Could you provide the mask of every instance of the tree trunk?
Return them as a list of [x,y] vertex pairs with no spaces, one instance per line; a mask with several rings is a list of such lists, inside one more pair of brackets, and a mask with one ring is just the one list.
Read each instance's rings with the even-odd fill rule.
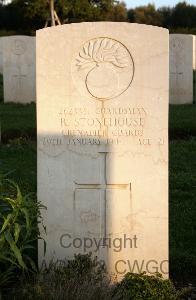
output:
[[60,24],[61,26],[61,22],[55,10],[54,11],[54,15],[55,19],[59,26]]
[[54,26],[55,26],[55,22],[54,11],[54,0],[50,0],[50,5],[51,19],[51,25]]

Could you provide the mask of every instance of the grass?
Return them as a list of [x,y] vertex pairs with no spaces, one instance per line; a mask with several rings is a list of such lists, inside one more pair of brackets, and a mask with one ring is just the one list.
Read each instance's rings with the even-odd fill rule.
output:
[[35,140],[36,136],[36,109],[35,104],[31,104],[23,105],[8,103],[10,104],[4,104],[0,103],[0,119],[1,125],[2,141],[7,143],[10,139],[22,137],[30,138]]
[[8,142],[10,138],[11,139],[23,137],[32,139],[36,140],[36,108],[34,103],[25,105],[23,105],[11,103],[4,104],[3,101],[3,77],[0,73],[0,118],[1,138],[4,143]]
[[20,187],[22,192],[26,194],[31,193],[36,193],[36,185],[37,181],[36,177],[37,169],[36,159],[37,155],[36,150],[36,143],[34,142],[24,143],[16,139],[12,143],[8,144],[4,144],[0,145],[0,169],[1,173],[6,174],[10,171],[9,178],[17,182]]
[[193,70],[193,93],[194,103],[196,103],[196,70]]
[[195,237],[196,231],[196,222],[195,218],[196,214],[196,160],[196,137],[187,141],[183,140],[175,140],[170,142],[170,216],[170,270],[173,277],[183,280],[193,279],[196,274],[196,241]]
[[[195,237],[196,231],[196,223],[195,219],[196,213],[196,150],[196,105],[182,105],[178,106],[170,106],[170,118],[169,123],[170,131],[170,271],[173,278],[185,281],[194,280],[196,275],[196,241]],[[0,147],[0,168],[3,172],[14,171],[9,176],[20,184],[22,190],[30,192],[36,192],[36,151],[35,106],[34,104],[22,106],[23,105],[5,104],[7,105],[0,104],[0,115],[2,127],[2,139],[4,143]],[[18,137],[27,137],[32,139],[26,142]],[[17,138],[11,141],[8,140]]]
[[170,140],[177,139],[188,139],[192,136],[196,136],[196,105],[170,105],[169,131],[170,139]]
[[4,102],[3,101],[3,77],[1,73],[0,75],[0,103]]

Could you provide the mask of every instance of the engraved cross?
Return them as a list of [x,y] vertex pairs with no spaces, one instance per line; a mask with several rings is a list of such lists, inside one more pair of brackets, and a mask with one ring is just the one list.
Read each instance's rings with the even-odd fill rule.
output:
[[103,177],[104,179],[102,183],[96,184],[91,184],[83,183],[85,184],[80,184],[76,182],[75,183],[76,187],[78,187],[80,189],[97,189],[104,190],[106,192],[107,189],[121,189],[125,190],[130,189],[131,191],[131,183],[123,184],[115,184],[107,183],[107,172],[106,174],[107,166],[107,152],[100,152],[98,153],[104,154],[104,168]]
[[19,70],[18,74],[14,74],[13,77],[17,80],[18,86],[18,90],[20,91],[22,87],[22,80],[24,77],[25,79],[27,75],[22,73],[21,71],[21,67],[19,67],[18,70]]
[[89,189],[87,190],[93,189],[97,189],[101,191],[103,191],[103,195],[105,208],[105,214],[104,218],[105,228],[104,236],[106,237],[107,236],[106,229],[106,192],[109,190],[114,189],[123,190],[127,190],[131,191],[131,183],[118,184],[114,183],[108,183],[107,176],[107,152],[100,152],[98,153],[103,154],[104,163],[100,165],[102,166],[101,182],[96,184],[81,183],[75,182],[76,189]]
[[183,74],[183,72],[179,72],[175,71],[177,72],[170,72],[170,74],[175,76],[175,85],[177,88],[178,82],[178,81],[181,77]]

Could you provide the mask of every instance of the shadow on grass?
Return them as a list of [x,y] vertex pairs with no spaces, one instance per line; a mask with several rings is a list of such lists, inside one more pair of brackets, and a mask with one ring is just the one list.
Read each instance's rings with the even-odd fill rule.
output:
[[3,143],[7,143],[10,139],[20,138],[20,137],[29,139],[36,140],[36,107],[34,103],[30,104],[23,105],[21,104],[16,104],[10,103],[6,104],[0,103],[0,117],[1,127],[2,141]]
[[196,105],[194,104],[192,105],[170,105],[169,116],[169,136],[170,140],[187,140],[194,136],[196,136]]
[[187,282],[188,280],[195,281],[196,275],[196,241],[195,237],[196,229],[196,222],[195,218],[196,214],[196,186],[195,182],[196,174],[196,161],[195,157],[196,141],[196,137],[189,140],[190,141],[177,140],[170,142],[170,195],[169,199],[170,215],[170,269],[171,276],[176,279]]

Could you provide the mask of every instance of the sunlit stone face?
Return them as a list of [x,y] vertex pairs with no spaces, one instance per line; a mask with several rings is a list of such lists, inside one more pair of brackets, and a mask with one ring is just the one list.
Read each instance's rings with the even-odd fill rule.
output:
[[167,155],[168,141],[167,131],[168,113],[168,31],[157,27],[136,24],[103,22],[74,24],[45,29],[37,32],[37,79],[38,159],[38,197],[47,207],[44,218],[47,229],[47,251],[44,257],[43,244],[39,243],[39,260],[41,265],[44,259],[47,263],[52,259],[73,258],[74,254],[91,252],[106,264],[109,273],[115,275],[120,279],[126,271],[138,272],[138,270],[128,270],[135,260],[149,274],[153,268],[149,263],[152,259],[156,262],[157,270],[167,276],[168,262],[168,213],[167,209],[168,199],[167,189],[168,173],[168,159]]
[[3,38],[0,38],[0,74],[3,74]]
[[116,88],[118,91],[119,87],[119,79],[117,74],[114,68],[108,63],[101,63],[96,65],[93,69],[91,69],[87,75],[86,80],[86,85],[87,89],[92,96],[99,99],[106,99],[111,98],[115,96],[115,92]]
[[111,38],[105,37],[98,37],[88,41],[81,46],[72,63],[72,75],[77,88],[82,95],[90,96],[101,101],[105,101],[118,96],[126,91],[131,84],[134,74],[134,64],[133,59],[128,49],[120,42]]

